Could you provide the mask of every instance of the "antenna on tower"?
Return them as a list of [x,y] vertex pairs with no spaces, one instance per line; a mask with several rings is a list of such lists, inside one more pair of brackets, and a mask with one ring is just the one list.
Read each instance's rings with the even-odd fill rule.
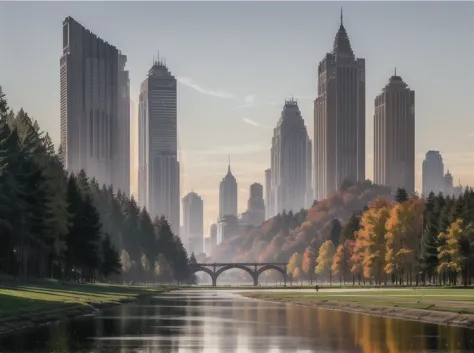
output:
[[340,18],[340,23],[342,27],[343,24],[343,9],[341,5]]
[[395,66],[394,71],[394,75],[396,76],[397,75],[396,68]]
[[228,171],[230,174],[231,169],[230,168],[230,153],[228,156]]

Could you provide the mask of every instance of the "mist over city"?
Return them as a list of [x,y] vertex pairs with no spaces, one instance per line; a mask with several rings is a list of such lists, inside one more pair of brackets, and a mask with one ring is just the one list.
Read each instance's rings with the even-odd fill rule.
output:
[[[473,324],[474,234],[473,104],[474,2],[203,2],[199,1],[101,2],[6,2],[0,2],[0,316],[0,352],[142,351],[147,346],[152,352],[301,352],[458,352],[474,349],[471,337]],[[218,339],[229,333],[229,342]]]

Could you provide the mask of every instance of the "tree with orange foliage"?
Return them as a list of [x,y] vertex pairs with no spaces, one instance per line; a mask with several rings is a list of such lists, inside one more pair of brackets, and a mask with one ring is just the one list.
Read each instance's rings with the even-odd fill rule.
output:
[[302,264],[302,259],[301,255],[297,252],[294,252],[292,256],[290,258],[287,265],[287,274],[290,278],[290,286],[292,283],[294,270],[299,267],[300,269]]
[[299,281],[297,280],[302,280],[303,272],[300,267],[296,267],[293,271],[292,276],[293,280],[294,278],[297,283]]
[[333,257],[333,261],[331,269],[333,275],[339,276],[340,284],[342,281],[346,282],[346,277],[349,272],[350,268],[350,262],[352,257],[352,253],[354,248],[354,241],[348,240],[337,247],[336,251]]
[[331,271],[331,267],[333,262],[333,258],[336,250],[334,245],[331,240],[326,240],[321,246],[319,250],[319,254],[316,261],[317,264],[315,269],[315,273],[320,274],[328,274],[329,278],[330,286],[332,282]]
[[315,266],[316,261],[316,257],[314,251],[314,249],[310,246],[308,246],[305,250],[302,260],[302,270],[306,277],[310,279],[310,283],[312,284],[313,277]]
[[386,223],[390,213],[391,203],[383,199],[377,199],[369,204],[368,208],[362,215],[360,223],[361,227],[356,235],[356,243],[355,247],[361,259],[359,259],[364,277],[370,280],[374,279],[376,284],[381,284],[384,275],[385,257],[386,248],[385,243]]
[[413,197],[405,201],[397,204],[390,210],[390,214],[386,224],[387,233],[385,235],[386,244],[385,265],[385,273],[392,275],[393,280],[403,283],[403,275],[406,274],[406,283],[412,285],[413,275],[416,277],[416,284],[418,284],[419,278],[419,260],[421,256],[421,237],[423,229],[424,201]]

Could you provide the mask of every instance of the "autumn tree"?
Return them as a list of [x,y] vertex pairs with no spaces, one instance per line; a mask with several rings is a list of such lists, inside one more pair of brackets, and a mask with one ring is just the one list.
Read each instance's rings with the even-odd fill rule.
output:
[[302,270],[306,277],[310,279],[310,283],[312,284],[313,276],[315,267],[316,257],[314,251],[314,250],[311,246],[307,247],[303,254],[302,261]]
[[333,258],[333,262],[331,267],[332,275],[339,276],[340,282],[344,281],[345,284],[346,280],[346,277],[350,270],[350,263],[354,246],[354,241],[348,240],[342,244],[339,244],[337,248]]
[[292,278],[297,282],[299,281],[297,280],[302,280],[303,271],[302,271],[300,267],[296,267],[293,272],[292,274]]
[[416,282],[418,282],[421,236],[423,229],[424,205],[424,201],[419,199],[411,198],[411,199],[395,205],[390,211],[386,224],[385,245],[386,243],[385,262],[385,273],[392,275],[401,282],[403,274],[406,274],[406,282],[412,284],[413,275],[416,275]]
[[293,278],[293,274],[296,268],[301,268],[302,264],[302,259],[301,255],[297,252],[295,252],[290,258],[287,265],[287,274],[290,278],[290,285],[292,282]]
[[387,200],[381,199],[377,199],[369,205],[368,209],[363,214],[361,220],[361,227],[356,236],[356,243],[355,247],[358,253],[361,257],[361,264],[364,277],[370,280],[375,279],[376,283],[380,284],[384,275],[385,257],[386,248],[385,243],[386,223],[390,213],[391,204]]
[[336,250],[334,245],[331,240],[327,240],[320,247],[318,256],[316,260],[316,265],[315,270],[315,274],[328,275],[329,280],[331,286],[332,283],[331,268],[333,262],[333,258]]
[[438,253],[439,265],[437,270],[439,274],[447,274],[449,280],[452,285],[456,285],[457,276],[460,272],[462,275],[463,284],[467,287],[467,267],[470,251],[470,246],[472,230],[472,226],[464,226],[464,223],[462,219],[458,219],[452,223],[446,232],[441,232],[438,237],[442,245],[438,249]]

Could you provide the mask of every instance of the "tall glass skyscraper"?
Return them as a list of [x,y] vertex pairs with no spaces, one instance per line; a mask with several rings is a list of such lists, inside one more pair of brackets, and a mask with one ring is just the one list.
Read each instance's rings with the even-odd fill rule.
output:
[[[119,51],[113,46],[109,44],[82,26],[71,17],[67,17],[63,23],[63,54],[60,60],[60,110],[61,128],[60,126],[62,156],[67,170],[76,173],[84,169],[89,177],[94,177],[102,184],[115,184],[114,175],[129,175],[130,171],[129,160],[122,160],[129,155],[129,111],[128,74],[125,70],[125,62],[122,55],[119,66]],[[117,182],[129,193],[129,179]]]
[[140,205],[146,207],[152,217],[164,215],[170,224],[173,231],[178,234],[180,223],[180,180],[179,163],[177,159],[177,89],[176,80],[164,63],[158,60],[153,65],[149,71],[148,76],[141,84],[139,103],[139,115],[138,130],[139,136],[138,147],[139,163],[138,200]]
[[365,177],[365,59],[356,58],[352,50],[349,38],[343,24],[342,11],[341,9],[341,23],[335,38],[332,52],[325,55],[318,68],[318,96],[314,103],[314,192],[316,200],[321,200],[340,188],[344,180],[357,181],[363,181]]

